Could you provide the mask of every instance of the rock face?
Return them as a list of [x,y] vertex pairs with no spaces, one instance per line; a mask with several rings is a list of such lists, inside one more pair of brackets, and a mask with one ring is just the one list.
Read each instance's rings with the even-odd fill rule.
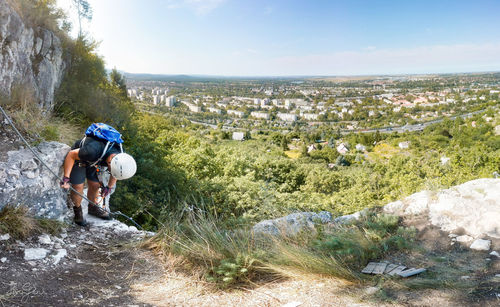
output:
[[318,213],[306,212],[295,213],[279,218],[272,220],[265,220],[255,224],[252,230],[254,234],[260,234],[276,236],[293,236],[298,234],[303,231],[315,231],[314,224],[325,224],[333,221],[331,213],[324,211]]
[[[5,162],[0,162],[0,209],[6,205],[26,205],[34,215],[50,218],[62,219],[64,211],[66,213],[66,194],[59,186],[58,181],[33,155],[28,149],[20,149],[22,150],[8,152],[8,160]],[[39,153],[42,160],[56,173],[62,174],[62,166],[65,156],[70,149],[67,145],[56,142],[44,142],[35,148]]]
[[6,0],[0,0],[0,92],[9,96],[15,86],[21,86],[28,90],[32,90],[38,101],[39,106],[45,110],[52,110],[54,97],[54,92],[60,84],[66,64],[63,60],[63,51],[60,39],[49,30],[38,27],[33,29],[25,25],[18,13],[10,7]]
[[[402,200],[390,203],[383,207],[384,212],[401,216],[418,215],[424,214],[428,216],[429,222],[445,231],[450,232],[457,230],[464,231],[467,235],[460,235],[450,234],[454,242],[469,242],[476,238],[471,248],[476,249],[482,248],[487,240],[480,240],[480,238],[487,236],[500,239],[500,179],[477,179],[439,192],[423,191],[413,194]],[[343,223],[348,223],[358,219],[364,212],[360,211],[353,214],[339,217],[332,219],[330,212],[322,212],[318,213],[308,212],[295,213],[290,215],[272,220],[265,220],[258,223],[252,229],[255,234],[265,234],[275,236],[294,236],[303,231],[315,231],[314,224]]]
[[476,238],[484,236],[490,236],[494,238],[500,238],[500,179],[477,179],[448,189],[437,192],[423,191],[412,195],[402,200],[387,204],[384,208],[385,212],[399,215],[424,214],[428,214],[429,220],[432,224],[439,227],[444,231],[450,232],[458,229],[462,229],[469,235]]

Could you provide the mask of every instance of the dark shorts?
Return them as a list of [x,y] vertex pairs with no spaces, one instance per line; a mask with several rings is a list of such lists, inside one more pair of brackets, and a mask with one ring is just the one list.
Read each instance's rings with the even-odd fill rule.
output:
[[70,183],[73,184],[83,184],[85,180],[85,178],[90,181],[99,182],[96,169],[95,167],[86,166],[83,164],[79,163],[79,161],[76,161],[72,169],[70,176]]

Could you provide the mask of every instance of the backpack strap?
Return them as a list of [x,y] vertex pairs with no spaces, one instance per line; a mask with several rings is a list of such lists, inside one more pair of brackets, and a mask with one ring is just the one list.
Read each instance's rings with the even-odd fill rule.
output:
[[[114,143],[108,141],[99,159],[90,165],[91,167],[95,167],[98,163],[100,163],[105,155],[109,149],[111,149]],[[121,148],[121,143],[120,146]],[[111,143],[111,147],[110,145]]]
[[84,144],[87,137],[86,135],[85,135],[80,142],[80,144],[79,148],[82,148]]

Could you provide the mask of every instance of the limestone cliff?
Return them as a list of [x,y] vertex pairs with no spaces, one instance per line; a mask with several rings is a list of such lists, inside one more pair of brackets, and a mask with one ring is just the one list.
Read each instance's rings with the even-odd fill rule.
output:
[[[34,215],[52,218],[62,219],[63,215],[66,211],[66,191],[60,188],[57,180],[48,169],[41,164],[28,149],[21,149],[17,151],[8,151],[8,160],[4,162],[0,161],[0,209],[6,205],[26,205]],[[62,165],[65,155],[69,150],[69,146],[56,142],[45,142],[35,148],[41,158],[52,170],[60,175],[62,174]]]
[[9,96],[15,86],[26,86],[33,91],[39,105],[44,110],[49,111],[53,109],[54,93],[61,82],[66,65],[63,59],[63,50],[61,41],[55,34],[48,30],[40,27],[32,28],[28,26],[6,0],[0,0],[0,93]]

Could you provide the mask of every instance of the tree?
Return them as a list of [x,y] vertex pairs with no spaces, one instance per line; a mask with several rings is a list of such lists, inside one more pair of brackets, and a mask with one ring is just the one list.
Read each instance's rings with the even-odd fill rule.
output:
[[251,134],[250,130],[246,130],[245,133],[245,140],[250,140],[251,138]]
[[72,0],[74,6],[76,7],[78,16],[79,28],[79,35],[77,36],[81,37],[82,35],[81,21],[82,19],[86,19],[87,21],[91,21],[93,14],[92,8],[91,7],[87,0]]
[[283,150],[283,151],[287,151],[288,149],[288,140],[286,136],[284,134],[281,139],[281,146]]
[[125,95],[126,95],[126,87],[125,80],[122,74],[120,74],[116,68],[113,68],[110,74],[110,80],[113,86],[115,86],[120,89],[121,92]]

